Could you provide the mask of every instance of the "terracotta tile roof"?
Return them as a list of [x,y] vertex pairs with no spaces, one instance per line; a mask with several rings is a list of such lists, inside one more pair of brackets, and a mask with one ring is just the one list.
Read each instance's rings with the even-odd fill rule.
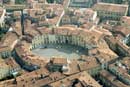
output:
[[99,3],[95,4],[93,8],[99,11],[103,11],[112,12],[116,12],[125,14],[126,13],[128,9],[128,5],[121,5],[117,4],[103,3]]
[[128,27],[124,26],[117,26],[113,28],[113,31],[117,34],[119,34],[124,37],[128,35],[129,33],[130,35],[130,29]]
[[3,68],[7,69],[5,68],[9,68],[9,66],[5,63],[4,59],[0,58],[0,66],[1,70]]
[[10,51],[11,49],[7,46],[0,46],[0,53],[6,51]]
[[9,58],[5,59],[5,63],[10,66],[10,67],[14,69],[19,67],[20,69],[20,67],[16,61],[11,57],[12,58]]
[[100,73],[101,76],[109,81],[113,86],[122,87],[129,87],[117,79],[115,78],[117,77],[105,70],[102,70]]
[[127,23],[125,24],[130,25],[130,17],[126,16],[123,16],[121,19],[122,24],[123,23]]
[[67,72],[63,72],[65,75],[69,75],[80,72],[78,65],[78,64],[77,60],[71,60],[73,61],[69,61],[68,66],[68,71]]
[[63,65],[67,65],[67,59],[65,58],[52,58],[53,65],[54,64]]
[[17,33],[13,32],[7,32],[5,36],[3,37],[1,42],[2,42],[3,45],[6,46],[10,47],[10,49],[14,49],[13,48],[15,45],[18,38],[18,37]]
[[80,61],[79,60],[78,65],[81,71],[88,70],[92,69],[93,68],[99,67],[100,66],[96,59],[97,58],[91,57],[85,57],[85,59],[84,57],[85,61]]
[[[69,85],[70,87],[73,82],[73,80],[78,79],[80,81],[85,83],[85,85],[83,86],[87,87],[87,85],[90,85],[94,87],[100,87],[102,86],[98,84],[87,72],[79,72],[81,73],[74,74],[65,78],[60,80],[53,83],[51,83],[51,86],[55,87],[59,87],[63,85],[67,86],[68,87]],[[78,87],[79,87],[79,86],[78,85]]]

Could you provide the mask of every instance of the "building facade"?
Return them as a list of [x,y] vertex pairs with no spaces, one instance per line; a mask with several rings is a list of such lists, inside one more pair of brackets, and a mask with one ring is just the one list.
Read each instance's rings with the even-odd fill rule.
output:
[[71,0],[70,2],[70,6],[73,7],[88,8],[89,8],[93,6],[96,2],[96,0]]
[[10,68],[9,67],[1,57],[0,60],[0,80],[6,78],[8,75],[9,77],[9,72]]
[[95,45],[90,44],[92,45],[88,44],[86,43],[88,42],[84,41],[83,37],[78,36],[64,35],[52,35],[46,34],[44,35],[36,36],[32,41],[32,46],[29,48],[33,49],[43,46],[47,45],[48,44],[67,44],[76,45],[84,48],[91,49],[93,47],[95,47]]
[[121,20],[119,19],[123,16],[126,16],[128,11],[128,5],[121,5],[117,4],[103,3],[98,3],[94,5],[93,8],[96,12],[97,11],[98,16],[102,19],[105,20],[105,19],[116,20]]
[[11,55],[11,51],[8,46],[4,46],[0,47],[0,57],[5,58],[12,56]]
[[124,0],[100,0],[101,2],[110,3],[120,4],[123,3]]

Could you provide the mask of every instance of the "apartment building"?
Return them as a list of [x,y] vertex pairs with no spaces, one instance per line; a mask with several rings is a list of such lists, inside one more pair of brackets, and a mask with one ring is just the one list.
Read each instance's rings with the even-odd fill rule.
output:
[[10,68],[9,67],[1,57],[0,60],[0,80],[6,78],[8,75],[9,77],[9,72]]
[[119,19],[123,16],[126,16],[128,11],[128,5],[117,4],[103,3],[98,3],[94,5],[93,8],[96,12],[97,11],[98,16],[104,20],[106,19],[113,20],[121,20]]
[[76,7],[85,8],[89,8],[93,6],[96,2],[96,0],[71,0],[70,3],[70,7]]

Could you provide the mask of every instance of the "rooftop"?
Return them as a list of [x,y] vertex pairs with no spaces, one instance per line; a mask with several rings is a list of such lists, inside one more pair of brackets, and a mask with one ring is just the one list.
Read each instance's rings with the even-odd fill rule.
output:
[[100,3],[102,2],[95,4],[93,8],[94,9],[98,11],[105,11],[112,12],[121,13],[125,14],[126,13],[128,9],[128,5],[115,4],[107,3]]
[[11,32],[7,32],[5,36],[3,37],[1,41],[2,43],[2,45],[10,47],[10,49],[13,49],[14,45],[15,45],[18,38],[18,37],[17,33],[13,32],[9,31]]
[[[91,86],[96,87],[100,87],[102,86],[98,84],[87,72],[80,72],[80,73],[69,76],[63,79],[50,84],[50,85],[54,87],[58,87],[63,86],[61,85],[67,86],[67,87],[72,85],[74,80],[77,79],[82,83],[85,83],[83,85],[87,87],[88,85]],[[82,87],[82,86],[81,85],[81,87]]]
[[115,86],[120,87],[129,87],[123,83],[116,78],[116,76],[115,76],[109,72],[105,70],[102,70],[100,73],[101,76],[109,81],[111,81],[109,82]]
[[67,65],[67,59],[61,58],[52,58],[53,65],[54,64],[58,64]]
[[10,48],[7,46],[2,46],[1,44],[0,48],[0,52],[9,51],[10,51]]
[[6,69],[8,67],[9,69],[9,66],[5,63],[4,59],[0,58],[0,67],[1,69],[4,68]]
[[[95,59],[97,58],[91,57],[84,56],[84,58],[80,58],[86,61],[81,61],[83,60],[79,61],[78,60],[78,65],[81,71],[88,70],[95,68],[100,66],[97,60]],[[88,67],[87,68],[87,66],[88,66]]]
[[0,9],[0,17],[1,17],[4,11],[2,10],[4,10],[1,6]]

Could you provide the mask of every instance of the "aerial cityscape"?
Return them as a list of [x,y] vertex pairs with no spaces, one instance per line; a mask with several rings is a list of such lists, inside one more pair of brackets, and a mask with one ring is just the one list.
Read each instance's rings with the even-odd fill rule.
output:
[[130,87],[130,0],[0,0],[0,87]]

